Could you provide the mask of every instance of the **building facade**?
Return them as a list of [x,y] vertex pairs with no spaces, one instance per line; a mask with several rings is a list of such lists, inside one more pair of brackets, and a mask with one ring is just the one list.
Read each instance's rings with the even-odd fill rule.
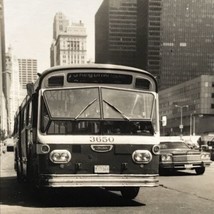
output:
[[214,74],[214,23],[214,0],[162,0],[161,34],[161,75],[160,84],[162,89],[167,88],[194,78],[201,75],[206,74],[210,75]]
[[95,61],[99,63],[110,63],[128,65],[140,68],[151,72],[158,80],[160,88],[164,89],[192,79],[201,75],[212,75],[214,72],[214,17],[213,13],[214,9],[214,0],[104,0],[95,16]]
[[6,69],[7,71],[10,75],[10,86],[8,89],[9,93],[8,98],[8,112],[7,117],[8,135],[11,135],[13,131],[14,125],[14,116],[20,104],[21,104],[22,98],[20,95],[20,91],[21,87],[19,79],[19,70],[18,61],[16,57],[13,54],[11,47],[9,47],[6,53]]
[[87,39],[86,29],[81,21],[78,23],[72,23],[70,26],[69,22],[65,16],[61,13],[57,13],[55,16],[54,20],[53,29],[53,41],[50,50],[51,62],[51,66],[61,65],[74,64],[85,64],[87,61],[86,38]]
[[160,118],[167,115],[167,125],[161,128],[161,135],[177,135],[181,134],[186,135],[200,135],[204,133],[214,132],[214,75],[202,75],[196,78],[166,89],[160,91],[159,95],[160,103]]
[[102,4],[97,12],[95,16],[95,61],[98,63],[107,63],[127,65],[134,66],[136,67],[136,63],[137,57],[136,58],[137,38],[137,0],[104,0]]
[[109,63],[126,65],[144,69],[150,72],[158,78],[160,71],[160,32],[161,0],[104,0],[95,16],[95,61],[98,63]]
[[5,130],[7,133],[7,119],[6,121],[7,115],[6,100],[5,91],[6,93],[5,76],[5,69],[6,71],[5,64],[5,40],[4,21],[4,4],[3,0],[0,0],[0,128],[1,130]]
[[37,78],[37,69],[38,71],[37,64],[37,60],[35,59],[18,59],[19,69],[19,80],[22,90],[23,88],[26,92],[26,84],[28,83],[35,82]]

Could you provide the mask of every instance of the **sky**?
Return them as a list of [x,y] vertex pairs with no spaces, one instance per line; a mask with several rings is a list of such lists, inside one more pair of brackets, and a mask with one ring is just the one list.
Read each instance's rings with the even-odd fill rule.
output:
[[62,12],[70,22],[78,22],[81,20],[85,25],[87,33],[87,58],[94,60],[95,50],[94,24],[95,20],[95,15],[103,0],[4,0],[5,29],[6,48],[11,47],[14,55],[18,58],[32,58],[38,60],[38,74],[50,67],[50,47],[53,40],[53,23],[54,17],[57,12]]

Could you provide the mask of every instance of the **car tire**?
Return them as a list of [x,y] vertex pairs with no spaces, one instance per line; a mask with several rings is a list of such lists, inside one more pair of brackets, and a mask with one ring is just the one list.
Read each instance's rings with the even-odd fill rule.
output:
[[198,167],[200,168],[195,168],[196,173],[197,175],[201,175],[204,174],[205,170],[205,167]]
[[125,187],[121,189],[121,193],[123,198],[128,199],[133,199],[138,195],[139,191],[140,188],[138,187]]

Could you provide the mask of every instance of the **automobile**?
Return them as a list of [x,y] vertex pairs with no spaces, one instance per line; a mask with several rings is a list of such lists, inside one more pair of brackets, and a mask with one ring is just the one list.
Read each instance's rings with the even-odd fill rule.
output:
[[214,137],[211,142],[210,140],[208,143],[208,145],[210,149],[211,160],[214,161]]
[[205,170],[205,168],[211,164],[210,153],[196,148],[190,147],[186,144],[184,140],[178,140],[180,139],[172,140],[166,140],[166,139],[160,141],[160,153],[159,174],[161,175],[165,175],[177,170],[184,170],[186,169],[195,170],[196,174],[200,175],[204,174]]
[[214,162],[214,133],[209,133],[211,134],[206,134],[201,136],[198,141],[200,149],[203,150],[207,150],[205,151],[210,152],[212,162],[213,160]]

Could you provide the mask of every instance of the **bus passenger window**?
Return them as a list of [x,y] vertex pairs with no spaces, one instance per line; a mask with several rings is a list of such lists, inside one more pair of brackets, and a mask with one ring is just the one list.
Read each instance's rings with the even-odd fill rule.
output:
[[135,88],[145,90],[149,90],[151,85],[150,81],[146,79],[136,78],[135,87]]

